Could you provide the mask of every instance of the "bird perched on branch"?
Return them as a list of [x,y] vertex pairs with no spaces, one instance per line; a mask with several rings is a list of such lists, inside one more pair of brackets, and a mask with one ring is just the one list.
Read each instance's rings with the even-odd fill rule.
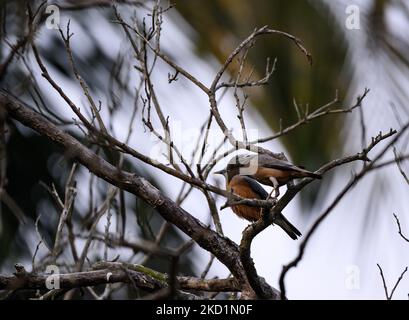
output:
[[304,169],[303,167],[294,165],[287,161],[278,159],[268,154],[256,154],[252,155],[237,155],[230,160],[225,171],[229,172],[231,177],[232,177],[238,174],[250,177],[265,185],[271,186],[275,192],[275,197],[279,197],[279,187],[288,183],[295,178],[300,178],[309,177],[317,179],[322,179],[321,175],[312,172]]
[[[269,198],[269,196],[262,186],[253,179],[245,175],[241,175],[235,170],[229,170],[229,166],[228,168],[214,173],[225,175],[227,188],[228,191],[244,198],[253,199],[265,200]],[[263,208],[247,205],[238,204],[230,206],[234,213],[238,216],[252,222],[256,221],[262,217],[262,214],[268,213],[267,208]],[[279,226],[294,240],[301,235],[300,231],[294,226],[280,213],[275,218],[273,224],[277,224]]]

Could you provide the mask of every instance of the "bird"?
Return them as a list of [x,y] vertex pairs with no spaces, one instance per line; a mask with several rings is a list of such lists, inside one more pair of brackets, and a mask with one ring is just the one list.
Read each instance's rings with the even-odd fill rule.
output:
[[[267,191],[255,180],[247,176],[235,174],[235,171],[225,169],[215,172],[215,174],[222,174],[226,180],[226,190],[244,198],[253,199],[265,200],[269,198]],[[270,209],[257,207],[246,205],[232,205],[231,209],[238,217],[243,218],[251,222],[254,222],[260,219]],[[281,212],[275,218],[273,223],[279,226],[294,240],[301,236],[301,232],[285,218]]]
[[322,179],[321,175],[307,170],[301,166],[297,166],[287,161],[278,159],[269,154],[243,154],[234,156],[229,162],[226,168],[227,172],[230,172],[231,177],[237,174],[248,176],[265,185],[273,187],[273,189],[269,196],[271,196],[274,190],[276,199],[280,194],[279,187],[287,184],[294,179],[299,178],[310,177],[316,179]]

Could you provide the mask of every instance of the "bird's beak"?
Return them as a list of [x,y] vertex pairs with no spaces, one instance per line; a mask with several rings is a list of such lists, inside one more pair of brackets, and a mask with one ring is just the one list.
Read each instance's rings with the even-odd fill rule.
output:
[[226,171],[225,169],[222,170],[214,172],[214,174],[218,174],[225,175]]

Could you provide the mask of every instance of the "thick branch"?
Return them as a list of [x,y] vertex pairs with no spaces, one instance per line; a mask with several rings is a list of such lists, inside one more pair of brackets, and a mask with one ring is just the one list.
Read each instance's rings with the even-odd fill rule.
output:
[[103,270],[97,270],[82,272],[78,272],[66,274],[38,275],[30,274],[18,275],[0,275],[0,290],[40,289],[46,289],[47,279],[52,280],[58,277],[60,288],[65,289],[71,289],[75,288],[93,286],[110,283],[129,283],[131,278],[138,287],[148,291],[155,291],[165,287],[165,284],[141,272],[130,270],[112,269],[105,269]]

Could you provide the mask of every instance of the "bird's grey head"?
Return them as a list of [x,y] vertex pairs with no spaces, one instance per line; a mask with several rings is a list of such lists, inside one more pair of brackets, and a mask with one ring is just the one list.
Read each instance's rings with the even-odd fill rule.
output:
[[250,160],[252,156],[253,155],[237,155],[230,159],[230,160],[226,168],[222,170],[216,171],[215,174],[220,174],[222,175],[229,181],[236,175],[240,174],[240,169],[245,167],[248,166]]

